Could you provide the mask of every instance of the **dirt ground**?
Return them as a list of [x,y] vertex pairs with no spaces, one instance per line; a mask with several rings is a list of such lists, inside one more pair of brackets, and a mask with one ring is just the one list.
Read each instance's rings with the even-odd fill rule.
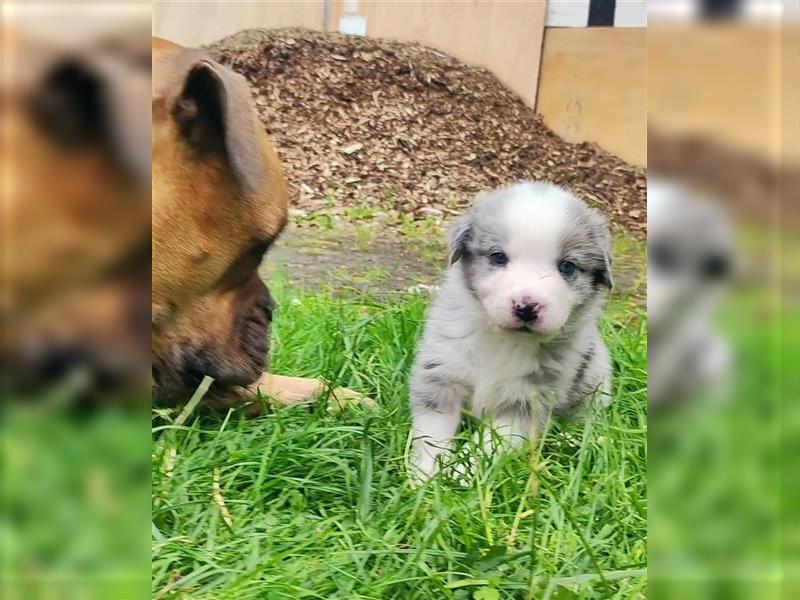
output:
[[367,228],[344,223],[329,231],[314,227],[300,227],[294,224],[288,227],[268,254],[261,272],[267,279],[282,270],[291,284],[301,289],[312,291],[325,286],[350,287],[365,291],[384,291],[393,292],[404,291],[418,284],[429,285],[435,283],[445,262],[445,248],[441,244],[441,265],[421,251],[419,246],[390,228]]
[[[279,273],[284,274],[293,286],[310,292],[329,286],[343,291],[353,289],[372,293],[378,296],[416,290],[424,291],[436,284],[446,266],[445,225],[438,232],[432,228],[422,231],[403,232],[379,222],[353,223],[343,220],[328,228],[291,223],[268,254],[262,267],[262,274],[267,281]],[[635,236],[616,234],[614,246],[614,296],[620,298],[633,298],[637,304],[642,305],[645,291],[643,245]]]

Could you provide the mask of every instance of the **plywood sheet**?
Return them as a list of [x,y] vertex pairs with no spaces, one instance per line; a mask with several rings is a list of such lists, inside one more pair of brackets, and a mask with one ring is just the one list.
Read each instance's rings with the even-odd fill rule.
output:
[[462,2],[424,0],[411,3],[394,1],[350,2],[334,1],[331,21],[337,29],[340,16],[350,14],[363,16],[366,20],[366,35],[404,41],[415,41],[441,50],[467,63],[483,66],[489,69],[507,86],[532,106],[535,102],[546,11],[546,2],[505,2],[501,0]]
[[694,26],[654,28],[648,33],[648,103],[650,119],[660,128],[678,134],[702,134],[730,147],[760,156],[774,162],[789,158],[795,163],[800,162],[800,147],[796,144],[786,144],[781,117],[782,111],[796,114],[797,96],[792,97],[790,81],[797,81],[797,73],[781,68],[789,55],[782,56],[782,47],[787,47],[788,40],[777,24],[724,24],[700,27]]
[[196,47],[213,42],[244,29],[256,28],[304,27],[319,30],[323,29],[325,4],[323,0],[298,2],[289,0],[273,0],[260,2],[229,0],[203,1],[181,1],[157,0],[153,5],[153,30],[155,35],[186,46]]
[[647,118],[646,95],[646,30],[642,28],[595,28],[573,29],[548,28],[545,33],[537,108],[548,125],[568,141],[591,141],[635,164],[646,165],[646,136]]

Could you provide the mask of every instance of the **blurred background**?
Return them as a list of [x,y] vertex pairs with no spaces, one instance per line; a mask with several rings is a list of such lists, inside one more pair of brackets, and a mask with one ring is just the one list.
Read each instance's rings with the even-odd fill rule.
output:
[[798,598],[798,490],[791,463],[798,454],[797,362],[800,339],[798,324],[798,194],[800,179],[800,140],[798,136],[798,15],[796,2],[712,1],[649,2],[647,70],[648,150],[648,191],[649,561],[650,595],[654,598]]
[[149,596],[149,483],[150,145],[150,4],[3,2],[2,7],[0,114],[2,233],[0,237],[0,440],[0,595],[4,598],[136,598]]

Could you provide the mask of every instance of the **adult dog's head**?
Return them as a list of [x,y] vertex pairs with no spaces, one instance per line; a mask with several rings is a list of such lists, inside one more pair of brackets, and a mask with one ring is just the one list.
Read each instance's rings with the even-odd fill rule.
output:
[[150,114],[146,102],[150,88],[150,73],[138,57],[149,52],[146,35],[143,40],[134,33],[128,38],[99,36],[87,26],[81,39],[67,41],[39,29],[38,21],[21,18],[18,23],[0,23],[0,144],[3,154],[0,164],[2,223],[0,242],[0,385],[37,391],[79,368],[86,382],[122,384],[141,381],[149,365],[149,336],[141,328],[141,316],[148,311],[150,231]]
[[550,337],[557,334],[569,323],[588,313],[589,308],[598,306],[612,286],[611,271],[610,238],[604,218],[570,193],[554,185],[543,183],[520,183],[480,195],[472,212],[455,225],[450,236],[451,264],[459,262],[466,285],[478,302],[489,322],[505,330],[531,332]]
[[207,52],[188,49],[157,39],[153,44],[153,265],[152,275],[153,357],[154,384],[160,394],[192,390],[206,373],[221,387],[250,384],[265,368],[272,300],[257,271],[263,255],[286,223],[289,194],[281,166],[258,119],[245,79],[212,59]]

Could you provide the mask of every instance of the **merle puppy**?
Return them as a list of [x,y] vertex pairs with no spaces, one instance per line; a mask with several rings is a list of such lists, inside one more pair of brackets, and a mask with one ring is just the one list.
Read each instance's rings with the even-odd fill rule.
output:
[[503,440],[513,444],[541,431],[552,414],[565,415],[584,405],[595,395],[605,403],[609,400],[611,370],[609,353],[598,332],[597,323],[612,285],[609,230],[603,217],[565,189],[546,183],[523,182],[480,195],[471,213],[456,223],[449,236],[450,263],[438,296],[430,309],[411,377],[410,400],[413,419],[413,470],[417,479],[427,479],[439,469],[438,456],[449,451],[464,407],[487,418]]

